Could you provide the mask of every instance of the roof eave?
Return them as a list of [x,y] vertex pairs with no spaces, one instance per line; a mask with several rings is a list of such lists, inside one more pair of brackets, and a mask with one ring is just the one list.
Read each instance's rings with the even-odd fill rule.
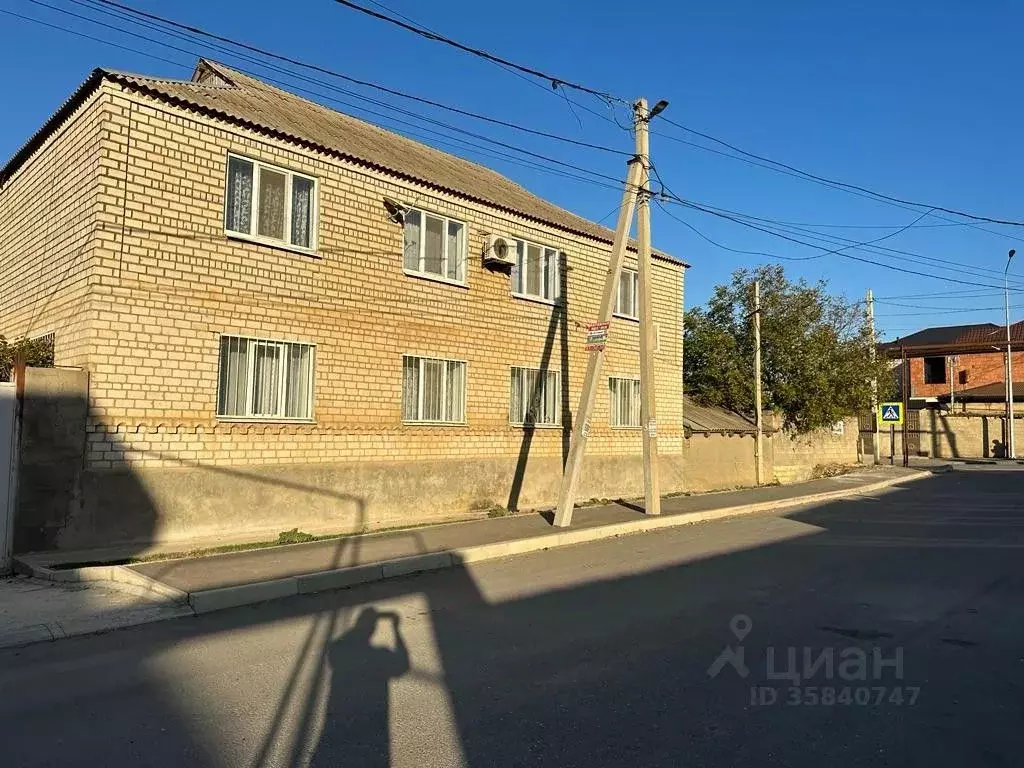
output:
[[23,145],[14,153],[0,171],[0,191],[9,180],[56,131],[93,93],[108,74],[104,69],[96,68],[90,74],[65,101]]

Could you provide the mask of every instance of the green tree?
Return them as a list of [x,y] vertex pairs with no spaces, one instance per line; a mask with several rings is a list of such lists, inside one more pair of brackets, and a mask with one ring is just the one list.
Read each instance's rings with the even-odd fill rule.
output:
[[12,370],[16,361],[20,356],[28,366],[41,367],[52,367],[54,358],[52,336],[33,339],[27,339],[23,338],[10,343],[4,336],[0,334],[0,380],[5,382],[10,380]]
[[753,282],[760,279],[761,301],[762,375],[763,406],[783,416],[786,427],[804,433],[870,409],[872,377],[879,379],[880,397],[886,396],[892,377],[885,359],[872,359],[872,340],[862,303],[829,294],[825,282],[790,281],[780,266],[771,265],[735,271],[729,284],[717,286],[705,308],[697,308],[685,313],[684,376],[688,393],[698,401],[753,416],[754,410],[753,367]]

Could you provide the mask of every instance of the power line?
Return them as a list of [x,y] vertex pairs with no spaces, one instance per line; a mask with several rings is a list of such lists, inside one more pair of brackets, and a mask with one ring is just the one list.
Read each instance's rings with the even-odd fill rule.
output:
[[1024,226],[1024,221],[1008,220],[979,215],[933,204],[903,199],[875,191],[868,188],[814,174],[793,166],[750,152],[716,137],[696,130],[663,116],[664,122],[725,147],[748,158],[782,168],[806,178],[866,194],[878,199],[918,208],[925,208],[982,222],[1010,226]]
[[688,203],[681,202],[680,205],[712,215],[729,220],[742,225],[803,246],[825,251],[824,253],[811,257],[789,257],[788,260],[806,260],[815,259],[833,252],[844,258],[885,268],[894,271],[941,280],[954,283],[978,287],[993,288],[1001,288],[1001,286],[967,281],[941,275],[913,270],[840,252],[858,246],[854,245],[835,251],[826,251],[819,246],[751,224],[738,218]]
[[339,4],[367,15],[394,25],[432,41],[439,42],[476,56],[549,82],[555,91],[560,87],[566,87],[595,96],[607,102],[615,102],[630,105],[629,101],[606,92],[591,88],[500,57],[485,50],[472,47],[418,25],[406,22],[392,16],[375,11],[347,0],[334,0]]
[[[131,15],[156,21],[162,24],[206,38],[229,44],[248,51],[312,71],[338,78],[347,82],[420,103],[457,114],[533,135],[599,151],[627,156],[632,153],[535,129],[456,107],[395,89],[370,81],[362,80],[318,65],[312,64],[241,41],[211,32],[195,26],[179,22],[111,0],[90,0],[92,7],[99,4],[120,10],[123,15]],[[70,1],[83,5],[79,0]]]
[[[766,222],[765,226],[771,229],[791,233],[795,232],[820,241],[832,244],[845,243],[857,244],[858,241],[838,235],[822,233],[796,225],[788,224],[764,217],[755,217],[747,214],[693,201],[694,203],[719,212],[733,215],[745,219],[752,219],[759,222]],[[894,254],[909,257],[908,260],[939,265],[951,265],[974,272],[978,271],[991,273],[996,277],[1002,277],[1004,271],[910,251],[883,246],[864,247],[862,242],[858,248],[880,255]],[[893,236],[900,233],[899,230],[885,237]]]

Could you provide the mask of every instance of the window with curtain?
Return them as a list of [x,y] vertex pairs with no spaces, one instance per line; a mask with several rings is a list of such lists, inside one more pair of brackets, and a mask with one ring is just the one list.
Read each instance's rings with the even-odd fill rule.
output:
[[403,359],[403,391],[402,416],[404,422],[447,423],[465,423],[466,383],[466,363],[462,361],[439,359],[405,355]]
[[623,268],[620,275],[616,305],[614,311],[616,315],[632,319],[638,319],[638,274],[634,270]]
[[465,282],[466,247],[465,224],[457,220],[415,209],[408,209],[405,214],[404,233],[403,266],[406,272],[419,275],[439,278],[460,283]]
[[610,427],[641,427],[640,401],[640,379],[619,378],[611,377],[609,381],[610,413]]
[[512,424],[528,426],[539,425],[557,425],[561,424],[559,398],[559,371],[512,367],[510,378],[510,404],[509,419]]
[[254,160],[229,154],[227,186],[225,198],[225,229],[228,234],[271,244],[277,243],[312,250],[316,248],[316,179]]
[[218,400],[217,414],[222,417],[285,420],[308,420],[312,418],[312,396],[314,365],[314,347],[308,344],[224,335],[220,340]]
[[559,253],[556,249],[518,239],[516,243],[516,260],[512,282],[512,291],[514,295],[551,301],[555,301],[559,294]]

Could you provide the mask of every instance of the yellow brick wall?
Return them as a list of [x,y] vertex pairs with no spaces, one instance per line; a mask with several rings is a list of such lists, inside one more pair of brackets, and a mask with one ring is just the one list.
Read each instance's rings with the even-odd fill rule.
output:
[[103,158],[99,142],[108,94],[97,94],[80,106],[27,162],[0,189],[0,333],[10,338],[55,333],[55,360],[57,365],[84,366],[88,363],[90,316],[88,301],[89,283],[96,277],[92,260],[98,228],[115,224],[117,212],[101,206],[98,196]]
[[[551,366],[569,377],[568,409],[575,412],[586,361],[583,326],[596,318],[610,246],[214,121],[104,84],[102,106],[107,116],[100,139],[99,205],[119,215],[97,220],[92,325],[94,336],[88,359],[92,403],[88,460],[89,467],[266,464],[511,457],[518,455],[525,431],[508,423],[510,365],[538,367],[548,349]],[[314,424],[244,424],[216,420],[218,337],[222,333],[316,343]],[[226,238],[222,224],[228,150],[317,177],[320,210],[318,257]],[[465,288],[408,276],[402,270],[402,227],[388,220],[382,198],[394,198],[467,222],[469,255]],[[479,258],[488,232],[510,233],[561,249],[567,261],[568,328],[551,327],[552,306],[511,297],[509,274],[484,269]],[[661,330],[656,362],[660,452],[681,457],[681,321],[683,281],[682,266],[654,261],[654,313]],[[402,353],[459,359],[468,361],[467,409],[465,426],[410,426],[401,420]],[[610,429],[606,380],[598,397],[588,453],[604,455],[639,455],[641,431]],[[637,323],[614,319],[604,375],[638,375]],[[564,448],[561,429],[536,429],[530,456],[559,456]]]

